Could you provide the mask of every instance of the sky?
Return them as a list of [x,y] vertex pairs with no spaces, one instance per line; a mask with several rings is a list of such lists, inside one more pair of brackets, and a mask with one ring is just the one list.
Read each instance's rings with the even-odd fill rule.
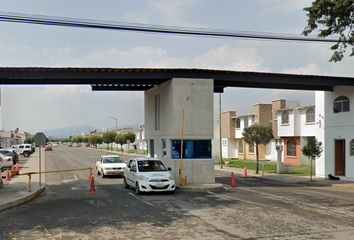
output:
[[[352,77],[354,73],[354,58],[347,55],[343,61],[338,63],[328,63],[331,55],[330,43],[306,42],[294,42],[229,38],[185,36],[93,29],[34,25],[19,23],[0,22],[0,67],[101,67],[124,68],[196,68],[243,71],[320,75],[343,76]],[[94,1],[90,0],[60,1],[32,0],[1,1],[1,12],[8,12],[94,20],[120,22],[132,24],[146,24],[183,27],[284,34],[300,34],[306,25],[307,15],[302,9],[311,5],[312,0],[218,0],[144,0],[126,1],[116,0]],[[28,132],[32,134],[42,131],[79,125],[94,126],[99,128],[115,126],[116,122],[111,117],[117,118],[118,126],[127,125],[138,125],[144,123],[144,99],[143,92],[93,92],[90,85],[18,85],[2,85],[1,90],[1,128],[7,131],[19,128],[20,132]],[[221,111],[236,111],[237,115],[249,114],[252,110],[252,103],[269,103],[273,100],[281,98],[291,101],[300,101],[300,105],[314,105],[316,94],[312,91],[300,91],[244,88],[226,88],[223,93]],[[214,93],[214,112],[219,113],[219,95]]]

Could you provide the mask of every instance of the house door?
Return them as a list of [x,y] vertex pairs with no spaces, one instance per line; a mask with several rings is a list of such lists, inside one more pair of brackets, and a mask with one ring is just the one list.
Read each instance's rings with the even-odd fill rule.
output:
[[335,140],[335,175],[339,175],[344,176],[345,172],[345,140]]

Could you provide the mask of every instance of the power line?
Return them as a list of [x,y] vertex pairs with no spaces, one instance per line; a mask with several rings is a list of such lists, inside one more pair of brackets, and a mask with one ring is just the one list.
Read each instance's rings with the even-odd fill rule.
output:
[[62,26],[68,27],[91,28],[100,29],[119,30],[126,31],[145,32],[166,34],[189,35],[199,36],[216,37],[236,38],[259,39],[267,40],[290,41],[313,42],[319,42],[336,43],[339,41],[335,39],[313,38],[309,38],[296,35],[263,33],[239,31],[233,31],[216,29],[196,28],[190,28],[170,26],[139,24],[132,24],[109,21],[100,21],[94,20],[73,18],[55,17],[40,15],[38,15],[5,12],[0,12],[0,21],[7,22],[24,23],[41,25]]

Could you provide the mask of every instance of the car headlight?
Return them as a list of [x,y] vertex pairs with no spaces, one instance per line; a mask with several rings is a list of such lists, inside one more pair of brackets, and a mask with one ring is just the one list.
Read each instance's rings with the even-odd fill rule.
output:
[[144,176],[141,175],[137,178],[141,181],[147,181],[145,182],[149,181],[149,178],[148,178]]
[[173,176],[171,174],[168,179],[171,181],[174,180]]

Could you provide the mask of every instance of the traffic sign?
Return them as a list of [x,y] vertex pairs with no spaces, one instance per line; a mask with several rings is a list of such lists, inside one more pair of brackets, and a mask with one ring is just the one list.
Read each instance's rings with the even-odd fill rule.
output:
[[35,134],[34,138],[34,142],[39,145],[45,144],[46,142],[46,135],[44,133],[40,132],[39,132]]

